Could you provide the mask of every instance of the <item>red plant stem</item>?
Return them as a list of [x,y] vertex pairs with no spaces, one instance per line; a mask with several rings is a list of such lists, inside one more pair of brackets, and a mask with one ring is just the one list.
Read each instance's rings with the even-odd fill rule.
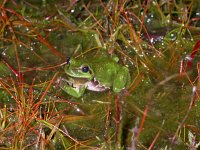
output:
[[107,131],[110,121],[109,122],[110,114],[110,91],[109,89],[108,96],[108,104],[106,118],[106,123],[104,135],[104,136],[107,141]]
[[[28,123],[27,127],[29,130],[33,132],[37,135],[39,135],[40,139],[41,138],[47,145],[49,141],[46,140],[48,139],[45,139],[44,135],[43,137],[41,133],[29,124]],[[42,127],[41,126],[41,128],[42,128]]]
[[174,144],[174,143],[177,138],[177,136],[179,132],[184,125],[185,122],[189,116],[190,112],[192,109],[194,103],[195,103],[196,96],[197,92],[198,94],[196,86],[193,86],[192,94],[189,106],[188,107],[187,111],[182,120],[179,124],[179,125],[172,139],[171,144],[171,145]]
[[151,97],[149,97],[148,100],[145,110],[143,114],[142,120],[140,124],[139,130],[136,138],[136,144],[139,138],[140,134],[142,131],[144,124],[147,114],[149,106],[151,99]]
[[37,33],[36,32],[37,36],[37,37],[40,41],[41,42],[45,44],[51,51],[51,52],[60,58],[64,57],[53,47],[52,46],[47,40]]
[[38,109],[44,98],[46,96],[49,89],[53,83],[55,79],[56,78],[58,73],[56,73],[53,77],[49,84],[48,85],[46,89],[40,99],[33,108],[34,108],[33,111],[33,117],[34,115]]
[[[6,11],[11,13],[17,16],[20,20],[24,20],[23,17],[24,16],[22,16],[14,11],[15,10],[9,9],[3,8],[5,7],[0,4],[0,8],[2,11],[2,15],[3,19],[7,21],[9,26],[10,31],[14,34],[14,30],[13,30],[12,26],[9,21],[9,19],[6,13]],[[64,57],[51,45],[48,41],[35,31],[36,34],[38,39],[39,39],[39,41],[45,44],[52,52],[54,54],[60,58]],[[16,39],[15,34],[14,37],[17,41],[17,37]]]
[[[130,15],[137,19],[137,20],[141,25],[142,28],[143,26],[144,33],[146,34],[145,37],[147,37],[149,41],[149,43],[150,43],[152,48],[156,51],[158,57],[160,58],[162,54],[161,53],[160,51],[156,50],[152,42],[151,41],[152,38],[155,38],[151,36],[153,35],[149,35],[149,34],[146,27],[144,26],[146,25],[142,25],[143,24],[139,17],[130,11],[125,11],[127,12],[123,13],[123,15],[126,19],[127,22],[130,26],[132,24],[130,19],[128,18],[131,18],[127,15]],[[160,37],[159,35],[158,37]]]
[[200,63],[197,63],[197,67],[198,75],[198,81],[200,84]]
[[139,79],[138,80],[131,88],[128,92],[128,95],[130,95],[130,94],[139,84],[142,80],[143,78],[143,74],[141,74]]
[[182,59],[180,63],[179,75],[181,78],[183,71],[184,68],[183,67],[184,61]]
[[53,28],[46,28],[43,30],[50,32],[58,30],[61,26],[62,25],[58,25]]
[[[6,12],[8,11],[17,15],[18,16],[16,12],[10,9],[6,9],[1,5],[0,5],[2,12],[2,16],[6,21],[8,24],[10,31],[13,33],[13,37],[16,41],[17,43],[18,41],[15,35],[14,29],[13,29]],[[18,56],[18,54],[16,50],[16,46],[15,44],[15,49],[17,62],[18,68],[18,72],[15,70],[14,69],[11,65],[2,58],[2,60],[4,60],[3,62],[10,68],[12,72],[14,72],[17,77],[18,77],[19,81],[21,81],[20,70],[20,66]]]
[[15,74],[16,77],[17,75],[18,79],[21,79],[20,73],[17,71],[16,72],[16,68],[15,70],[13,66],[12,68],[12,65],[6,61],[3,57],[1,57],[1,61]]
[[113,18],[110,14],[108,10],[104,4],[103,4],[102,0],[100,0],[100,2],[102,6],[105,11],[107,16],[109,16],[112,21],[114,25],[113,29],[114,28],[116,27],[116,24]]
[[16,95],[15,97],[12,93],[0,79],[0,83],[4,88],[7,92],[9,95],[10,93],[11,98],[12,96],[13,98],[18,105],[19,107],[20,105],[20,104],[16,97]]
[[6,20],[6,22],[8,25],[11,32],[11,34],[12,32],[15,40],[16,38],[16,37],[14,33],[14,29],[13,29],[11,24],[9,20],[9,17],[7,16],[6,9],[1,5],[0,4],[1,12],[2,10],[1,14],[4,20]]
[[[198,89],[200,89],[200,63],[197,64],[198,75],[197,88]],[[199,93],[197,89],[196,95],[198,99],[200,98],[198,93]]]
[[101,24],[93,14],[88,10],[87,6],[83,5],[83,6],[85,9],[92,17],[96,22],[100,28],[101,28],[103,32],[107,33],[107,31]]
[[190,57],[187,63],[187,69],[189,69],[191,67],[193,59],[194,59],[197,53],[200,46],[200,40],[198,40],[193,49],[191,55],[190,53]]
[[74,5],[79,1],[77,0],[72,0],[70,3],[69,7],[67,8],[67,12],[71,10]]
[[17,76],[20,82],[22,82],[22,78],[20,77],[23,77],[19,74],[21,74],[20,71],[21,70],[20,65],[19,56],[17,51],[16,44],[15,45],[15,52],[16,58],[18,69],[18,75]]
[[143,17],[142,15],[142,20],[140,28],[140,34],[142,32],[143,24],[144,26],[145,17],[149,7],[151,0],[147,0],[146,4],[147,2],[145,9],[144,7]]
[[116,96],[115,102],[116,110],[116,149],[118,149],[119,136],[118,133],[119,135],[120,125],[120,107],[119,100],[119,96]]
[[22,16],[14,11],[14,10],[6,8],[5,9],[5,10],[15,15],[21,20],[23,20],[23,16]]
[[148,149],[148,150],[152,150],[155,143],[159,136],[161,131],[159,131],[156,135],[156,136]]

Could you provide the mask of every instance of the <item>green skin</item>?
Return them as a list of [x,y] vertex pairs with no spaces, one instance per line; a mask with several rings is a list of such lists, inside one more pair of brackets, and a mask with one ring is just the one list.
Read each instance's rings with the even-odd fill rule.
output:
[[[62,83],[60,87],[67,93],[72,96],[77,98],[82,97],[86,89],[94,91],[104,91],[111,88],[115,93],[118,93],[129,85],[130,81],[130,76],[128,68],[121,65],[117,63],[118,57],[116,61],[116,59],[104,55],[104,56],[95,57],[88,59],[81,58],[76,60],[71,58],[70,63],[65,66],[65,73],[69,76],[69,80],[62,80]],[[83,67],[87,67],[87,69],[83,71]]]

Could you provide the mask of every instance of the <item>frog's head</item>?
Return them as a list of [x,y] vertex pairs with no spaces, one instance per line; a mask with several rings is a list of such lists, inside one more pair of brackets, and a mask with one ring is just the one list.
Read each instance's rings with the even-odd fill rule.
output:
[[72,58],[67,58],[67,65],[65,67],[65,73],[71,77],[76,78],[82,78],[90,80],[94,77],[94,73],[88,64],[84,63],[83,60],[76,60]]

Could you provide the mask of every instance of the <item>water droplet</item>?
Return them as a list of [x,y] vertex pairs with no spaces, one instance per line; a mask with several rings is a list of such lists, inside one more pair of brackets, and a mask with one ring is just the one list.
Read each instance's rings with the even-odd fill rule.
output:
[[78,108],[75,110],[78,112],[80,112],[80,109]]
[[170,19],[166,19],[168,20],[165,22],[170,23]]
[[172,41],[176,40],[176,37],[174,33],[171,33],[170,36]]
[[152,44],[154,42],[154,38],[151,38],[150,41]]
[[143,54],[138,55],[141,57],[143,57]]
[[192,58],[190,56],[186,56],[185,59],[185,60],[192,61]]
[[193,86],[192,91],[194,93],[196,93],[197,87],[195,86]]
[[151,20],[149,17],[147,20],[147,22],[148,24]]
[[127,40],[128,43],[131,43],[131,40]]

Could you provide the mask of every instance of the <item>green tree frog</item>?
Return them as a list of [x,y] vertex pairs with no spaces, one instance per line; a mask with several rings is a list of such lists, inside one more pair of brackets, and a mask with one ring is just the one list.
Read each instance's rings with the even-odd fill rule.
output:
[[118,58],[113,58],[106,55],[101,55],[103,56],[99,56],[91,58],[82,58],[78,59],[68,58],[67,63],[64,69],[65,73],[69,76],[67,80],[63,79],[60,83],[60,87],[67,93],[72,96],[77,98],[82,97],[86,89],[93,91],[104,91],[110,89],[111,89],[116,93],[118,93],[129,85],[130,81],[130,76],[128,68],[119,64],[118,62]]

